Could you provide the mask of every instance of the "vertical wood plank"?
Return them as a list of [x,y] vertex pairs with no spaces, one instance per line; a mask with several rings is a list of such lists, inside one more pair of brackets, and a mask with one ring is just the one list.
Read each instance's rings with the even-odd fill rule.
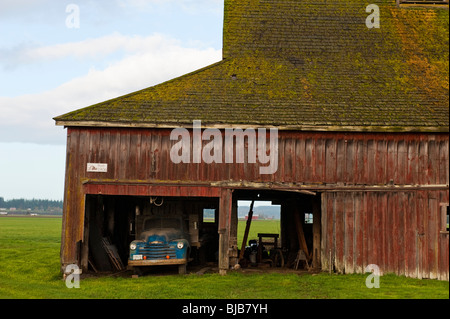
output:
[[438,272],[438,255],[437,253],[439,248],[438,241],[440,228],[439,230],[439,204],[435,194],[430,194],[428,201],[428,213],[429,211],[428,220],[428,239],[427,237],[428,245],[428,257],[427,262],[429,266],[429,273],[430,279],[436,279]]
[[374,223],[375,207],[375,193],[367,193],[367,211],[365,223],[366,238],[367,250],[367,262],[366,266],[370,264],[376,264],[376,254],[374,237],[375,227]]
[[[347,154],[348,145],[348,140],[338,139],[333,141],[332,145],[334,145],[332,150],[331,156],[334,156],[334,166],[332,167],[333,171],[331,175],[332,177],[333,183],[342,183],[345,181],[346,163],[347,160],[353,160],[354,154]],[[351,168],[353,172],[354,168]]]
[[365,158],[365,156],[367,145],[365,144],[363,139],[361,139],[356,142],[355,159],[355,175],[356,173],[355,179],[357,184],[364,184],[365,182],[364,175],[365,177],[365,170],[367,166],[367,162]]
[[296,165],[295,169],[296,181],[299,182],[304,182],[306,177],[305,174],[306,170],[305,155],[305,148],[306,148],[304,139],[297,139],[296,142]]
[[326,144],[326,172],[325,181],[328,183],[335,183],[336,181],[337,168],[336,155],[336,141],[331,139],[327,139]]
[[413,192],[408,192],[407,195],[407,200],[408,210],[405,216],[405,229],[406,227],[405,236],[405,248],[407,257],[405,261],[406,263],[406,267],[405,272],[408,277],[415,277],[417,271],[416,266],[415,259],[417,252],[416,242],[417,216],[416,218],[417,210],[417,202]]
[[[322,271],[326,271],[329,267],[328,258],[328,252],[330,248],[329,240],[330,238],[329,230],[328,229],[329,223],[327,199],[327,194],[322,192],[321,197],[321,267]],[[282,240],[284,240],[283,238],[282,236]]]
[[418,172],[419,153],[418,155],[419,147],[419,143],[413,140],[408,143],[408,161],[406,177],[406,183],[410,184],[417,183],[418,183],[418,177],[419,171]]
[[305,169],[304,173],[305,177],[305,182],[307,182],[311,183],[313,179],[312,176],[313,165],[312,158],[313,141],[311,138],[307,138],[305,142]]
[[140,180],[147,180],[151,179],[155,175],[157,168],[157,164],[158,160],[151,148],[151,131],[142,131],[140,141],[141,148],[138,155],[139,161],[138,170],[138,174],[137,178]]
[[279,165],[279,170],[282,169],[284,170],[279,173],[283,175],[283,180],[287,182],[292,182],[293,180],[293,172],[295,172],[294,155],[294,142],[291,138],[287,139],[283,138],[285,145],[284,149],[283,151],[281,147],[279,151],[280,155],[282,154],[284,155],[280,157],[280,162],[278,163],[284,163],[284,165]]
[[375,159],[376,155],[376,149],[375,151],[376,142],[372,139],[370,139],[367,143],[367,179],[366,183],[369,184],[375,184],[377,180],[376,172],[376,168],[378,164]]
[[138,162],[139,156],[138,158],[138,153],[140,150],[140,135],[136,133],[138,132],[136,131],[131,131],[130,134],[129,146],[128,148],[129,152],[128,156],[127,165],[128,172],[127,173],[128,178],[136,179],[138,175]]
[[355,229],[354,224],[354,197],[352,193],[347,193],[349,194],[345,194],[345,201],[344,205],[345,215],[344,220],[345,224],[344,226],[345,238],[344,242],[345,252],[345,273],[354,273],[354,233]]
[[340,181],[351,184],[355,183],[354,175],[355,169],[355,162],[357,154],[356,155],[355,149],[355,145],[352,139],[346,139],[345,142],[345,149],[339,150],[345,152],[345,159],[342,163],[340,159],[338,159],[338,165],[340,165],[344,166],[345,170],[344,176],[343,177]]
[[335,213],[335,230],[336,246],[335,250],[336,250],[335,254],[336,262],[336,270],[341,273],[345,272],[344,254],[345,244],[345,214],[344,199],[342,195],[338,193],[336,196],[335,206],[336,204]]
[[363,214],[362,219],[363,237],[362,243],[364,255],[363,256],[363,262],[362,266],[364,271],[365,267],[370,264],[370,262],[369,241],[368,243],[369,232],[368,228],[370,211],[373,208],[369,206],[369,201],[370,193],[365,193],[364,196],[363,204],[364,216]]
[[364,217],[365,213],[363,208],[364,206],[364,193],[356,193],[354,203],[355,225],[355,273],[364,273],[364,256],[366,253],[364,250],[363,240],[364,226]]
[[380,229],[381,237],[381,243],[380,243],[382,248],[381,255],[381,259],[380,264],[381,272],[384,273],[387,268],[387,249],[388,243],[390,239],[387,232],[387,228],[388,202],[388,198],[387,193],[379,193],[381,208],[381,218],[380,225],[381,231]]
[[381,234],[383,231],[383,227],[382,227],[380,218],[381,212],[380,194],[374,192],[373,196],[373,201],[372,206],[373,204],[372,217],[372,231],[373,235],[372,238],[373,262],[381,268],[381,251],[382,249]]
[[426,217],[425,202],[425,197],[423,192],[418,192],[418,200],[417,223],[417,231],[416,238],[417,244],[417,278],[421,279],[426,278],[425,274],[424,259],[426,259],[426,252],[424,248],[425,228]]
[[395,273],[394,250],[394,229],[395,217],[393,212],[395,212],[395,203],[391,193],[387,193],[387,201],[388,207],[386,215],[386,229],[385,227],[386,236],[388,237],[386,249],[386,272],[391,273]]
[[312,163],[311,172],[311,182],[313,182],[314,183],[319,181],[321,179],[320,178],[317,174],[317,138],[312,138],[311,141],[311,165]]
[[[324,199],[326,202],[326,219],[325,218],[322,220],[326,220],[326,226],[325,231],[326,229],[326,238],[323,240],[326,244],[326,249],[324,253],[327,266],[325,270],[328,271],[331,266],[332,270],[335,266],[336,244],[336,226],[335,222],[336,218],[336,208],[335,203],[336,201],[334,193],[326,193]],[[329,259],[331,255],[332,260]]]
[[118,178],[121,179],[125,179],[132,174],[132,169],[129,165],[130,152],[131,142],[131,135],[129,131],[126,131],[121,134],[120,135],[120,145],[119,147],[120,151],[119,158],[119,162],[120,168]]
[[313,250],[312,252],[313,258],[312,262],[315,269],[320,269],[321,265],[320,263],[321,253],[321,232],[322,234],[321,227],[322,222],[321,209],[321,199],[316,196],[311,198],[311,202],[313,214]]
[[379,140],[377,141],[376,150],[376,154],[377,170],[376,174],[377,178],[377,182],[381,184],[386,184],[389,180],[387,177],[387,156],[388,158],[387,141],[385,140]]
[[438,180],[437,175],[439,164],[439,151],[434,136],[431,136],[428,141],[428,154],[427,169],[428,173],[427,182],[429,184],[436,184],[437,180]]
[[324,179],[326,166],[325,168],[325,139],[323,138],[319,138],[317,139],[316,140],[316,147],[317,149],[315,158],[316,160],[316,166],[315,175],[316,173],[315,179],[314,177],[315,182],[322,182]]
[[407,167],[408,163],[407,157],[408,151],[406,144],[404,141],[399,141],[397,144],[397,169],[395,179],[394,179],[396,183],[402,185],[406,184]]
[[231,189],[222,189],[219,204],[219,223],[218,227],[219,237],[219,272],[221,275],[225,275],[229,268],[229,256],[230,230],[232,211],[232,193]]
[[386,169],[387,167],[386,176],[386,183],[390,182],[392,179],[394,183],[398,183],[395,179],[397,176],[397,152],[396,141],[394,140],[389,140],[387,143],[387,158]]
[[419,149],[418,170],[418,184],[422,184],[423,185],[428,183],[428,144],[426,141],[422,140],[419,143]]
[[448,172],[449,164],[449,147],[448,140],[446,141],[440,141],[439,146],[439,174],[438,183],[441,184],[449,184],[449,170]]
[[405,238],[406,234],[405,229],[405,225],[406,205],[409,205],[406,201],[406,197],[404,192],[398,192],[396,198],[397,196],[398,206],[397,212],[398,218],[398,227],[397,225],[398,231],[397,236],[398,245],[397,249],[398,271],[399,275],[405,275],[405,269],[406,261],[408,258],[407,251],[405,245]]

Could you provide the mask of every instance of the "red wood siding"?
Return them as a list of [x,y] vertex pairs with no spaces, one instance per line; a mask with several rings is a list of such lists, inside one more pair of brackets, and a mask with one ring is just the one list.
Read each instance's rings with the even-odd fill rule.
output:
[[441,213],[439,202],[448,202],[448,192],[442,191],[415,191],[411,192],[342,192],[324,193],[322,200],[322,268],[326,271],[329,267],[331,250],[331,262],[337,271],[344,273],[363,273],[366,266],[372,264],[378,265],[382,273],[393,273],[410,277],[439,279],[448,280],[449,239],[448,234],[442,231],[446,228],[439,220]]
[[[333,184],[342,183],[356,185],[384,185],[392,181],[400,185],[448,184],[448,136],[444,134],[402,134],[308,133],[283,131],[279,132],[279,169],[274,175],[260,175],[259,170],[259,163],[205,164],[206,163],[173,164],[170,159],[169,150],[176,142],[169,139],[170,130],[134,129],[68,128],[68,152],[77,156],[69,162],[81,179],[138,180],[142,181],[155,180],[214,181],[235,180],[255,181],[292,182],[311,184]],[[86,165],[88,163],[108,163],[108,173],[86,173]]]
[[[322,266],[327,270],[330,248],[338,272],[363,272],[366,265],[373,263],[380,265],[384,273],[393,272],[415,277],[448,278],[448,235],[440,233],[438,212],[440,203],[448,201],[449,165],[449,139],[447,134],[405,133],[391,134],[279,131],[278,171],[272,175],[259,175],[259,163],[207,164],[203,163],[175,164],[170,161],[170,149],[176,142],[170,140],[170,129],[99,128],[84,128],[68,127],[65,202],[62,241],[62,263],[73,263],[76,255],[75,243],[83,238],[84,204],[85,194],[102,194],[180,196],[204,196],[221,197],[222,191],[218,185],[211,187],[210,182],[270,182],[292,188],[301,187],[322,192]],[[107,173],[86,173],[86,163],[108,163]],[[374,187],[393,186],[389,189],[365,191],[364,187]],[[415,188],[405,190],[404,185]],[[427,185],[435,188],[424,189]]]

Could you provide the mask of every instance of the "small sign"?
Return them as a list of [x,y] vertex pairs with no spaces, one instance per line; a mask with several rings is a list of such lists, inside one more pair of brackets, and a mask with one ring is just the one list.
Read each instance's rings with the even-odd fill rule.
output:
[[100,172],[104,173],[107,172],[107,168],[108,164],[98,163],[88,163],[87,166],[87,172]]

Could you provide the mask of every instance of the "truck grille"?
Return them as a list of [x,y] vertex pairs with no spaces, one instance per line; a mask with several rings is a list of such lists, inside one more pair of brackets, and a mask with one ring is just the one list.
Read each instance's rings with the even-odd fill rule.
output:
[[176,255],[175,248],[171,248],[168,244],[147,244],[138,248],[138,254],[141,254],[147,258],[145,259],[153,259],[158,260],[163,259],[167,259],[167,255],[171,258],[176,258]]

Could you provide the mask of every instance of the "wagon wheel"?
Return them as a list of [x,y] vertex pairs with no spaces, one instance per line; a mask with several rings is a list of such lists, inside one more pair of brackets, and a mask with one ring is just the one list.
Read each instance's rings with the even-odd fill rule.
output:
[[272,261],[273,259],[273,265],[276,267],[284,267],[284,259],[283,254],[281,249],[275,249],[271,252],[271,256],[273,254]]

